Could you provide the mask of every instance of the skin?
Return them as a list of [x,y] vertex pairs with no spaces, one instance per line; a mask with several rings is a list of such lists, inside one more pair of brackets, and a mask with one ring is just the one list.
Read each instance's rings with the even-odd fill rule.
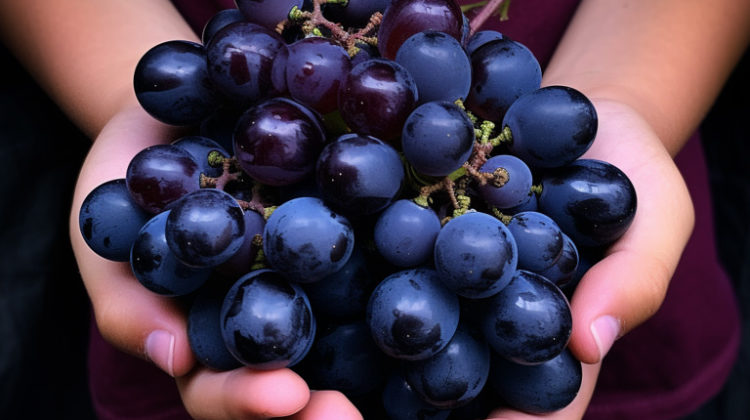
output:
[[[692,205],[684,182],[672,160],[708,110],[750,38],[750,1],[717,0],[710,3],[666,0],[647,2],[584,0],[544,75],[544,85],[568,85],[581,91],[593,100],[600,118],[597,139],[586,156],[610,161],[629,175],[639,195],[639,207],[631,229],[611,249],[608,256],[586,274],[572,300],[574,326],[570,348],[584,363],[584,383],[577,399],[565,409],[543,418],[580,419],[594,391],[601,355],[588,325],[600,315],[610,315],[619,321],[621,336],[647,319],[660,307],[673,272],[694,225]],[[175,378],[185,406],[194,417],[204,419],[291,417],[299,419],[362,418],[353,406],[337,391],[310,392],[303,380],[288,369],[260,373],[245,368],[218,373],[197,366],[188,344],[184,312],[171,301],[148,292],[135,281],[126,264],[103,260],[87,248],[78,230],[77,211],[84,197],[101,182],[122,177],[130,159],[145,146],[174,141],[182,133],[154,120],[139,107],[132,89],[133,68],[144,52],[160,42],[173,39],[199,40],[169,1],[163,0],[29,0],[0,2],[0,36],[54,100],[94,142],[82,168],[72,204],[70,234],[81,275],[92,302],[96,322],[104,337],[119,349],[148,360],[145,341],[152,331],[162,330],[173,336],[173,345],[165,350],[171,358],[153,356],[155,363]],[[491,416],[511,419],[532,418],[526,414],[499,409]]]

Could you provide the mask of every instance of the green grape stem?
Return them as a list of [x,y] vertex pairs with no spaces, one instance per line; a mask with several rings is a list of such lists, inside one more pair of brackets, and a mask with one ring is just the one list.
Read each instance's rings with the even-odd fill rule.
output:
[[[203,174],[200,175],[200,188],[207,188],[211,187],[223,190],[229,182],[238,180],[242,174],[238,168],[237,161],[235,157],[227,158],[222,157],[220,162],[222,166],[222,174],[218,177],[210,177]],[[209,163],[212,167],[218,166],[218,160],[214,159],[213,161],[209,160]],[[212,157],[209,154],[209,159]]]

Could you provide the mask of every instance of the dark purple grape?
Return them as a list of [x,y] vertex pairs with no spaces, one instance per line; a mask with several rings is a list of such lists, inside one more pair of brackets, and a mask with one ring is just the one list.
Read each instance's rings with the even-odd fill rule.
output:
[[587,247],[608,245],[622,236],[627,230],[635,215],[637,204],[636,192],[628,177],[617,167],[607,162],[590,159],[579,159],[570,164],[548,173],[542,179],[542,192],[539,198],[539,210],[552,218],[567,235],[578,245]]
[[512,103],[525,94],[535,91],[540,87],[542,74],[540,65],[531,51],[525,45],[504,37],[486,43],[474,51],[471,56],[472,70],[472,85],[466,101],[466,107],[481,118],[499,123]]
[[514,362],[524,364],[537,364],[550,360],[562,352],[569,340],[572,327],[572,318],[568,301],[557,286],[542,276],[525,270],[518,270],[508,285],[497,294],[482,302],[485,313],[481,322],[481,327],[485,337],[491,348],[499,355]]
[[90,249],[100,256],[106,259],[123,262],[129,260],[131,247],[143,225],[150,219],[151,215],[143,210],[132,198],[127,188],[125,179],[115,179],[101,184],[95,188],[87,195],[82,204],[79,213],[79,227],[84,240]]
[[191,41],[171,40],[157,45],[148,50],[140,59],[134,71],[134,88],[137,99],[142,107],[153,117],[167,124],[176,125],[191,125],[200,123],[203,119],[211,115],[219,102],[219,96],[209,77],[206,62],[206,51],[202,45]]
[[516,100],[508,109],[501,125],[510,129],[512,140],[508,145],[510,152],[519,157],[532,167],[550,168],[564,166],[579,158],[593,143],[597,131],[598,121],[596,110],[589,99],[577,90],[562,86],[548,86],[526,94]]
[[458,169],[469,159],[474,146],[475,134],[473,123],[462,109],[452,102],[440,101],[425,103],[416,108],[408,117],[404,125],[401,138],[401,146],[404,156],[411,166],[418,172],[425,175],[439,177],[446,176]]
[[246,22],[240,22],[228,25],[216,33],[206,47],[208,70],[211,79],[217,88],[231,101],[240,105],[247,105],[276,93],[272,81],[272,71],[273,63],[280,50],[285,48],[284,40],[275,32],[257,24]]
[[425,401],[415,392],[413,388],[406,380],[400,371],[396,371],[391,373],[387,380],[382,396],[382,400],[389,419],[392,420],[446,420],[452,411],[447,409],[441,409],[431,405]]
[[558,225],[548,216],[542,213],[533,211],[516,213],[507,225],[514,238],[518,248],[518,268],[539,273],[552,266],[560,256],[563,248],[563,234]]
[[461,44],[453,37],[445,33],[431,30],[427,30],[413,35],[406,40],[398,50],[394,60],[408,70],[416,82],[418,92],[419,102],[424,103],[432,101],[446,101],[453,102],[459,99],[465,100],[471,84],[471,64],[469,58]]
[[380,279],[375,277],[361,248],[355,246],[349,259],[341,269],[330,275],[316,282],[303,285],[316,315],[323,316],[339,320],[353,319],[364,316],[369,297],[376,284]]
[[443,32],[461,42],[463,35],[463,14],[457,3],[453,0],[393,0],[391,6],[387,8],[383,16],[378,32],[378,47],[382,56],[389,59],[394,59],[400,46],[411,36],[425,30],[433,30]]
[[282,276],[271,270],[264,269],[251,272],[237,280],[228,292],[222,305],[220,319],[223,338],[231,354],[246,366],[259,370],[270,370],[293,366],[302,360],[313,344],[316,328],[316,322],[306,295],[299,285],[287,282]]
[[355,134],[345,134],[335,141],[326,145],[320,154],[316,168],[316,179],[318,188],[327,204],[336,210],[348,216],[369,215],[384,209],[394,201],[401,190],[404,178],[403,165],[397,151],[389,145],[374,137]]
[[561,288],[565,287],[574,277],[578,268],[580,258],[578,250],[574,242],[566,235],[562,232],[563,246],[560,255],[551,266],[538,273],[554,283]]
[[338,95],[338,101],[339,111],[346,124],[356,133],[371,135],[385,141],[395,143],[395,139],[400,136],[404,121],[417,104],[418,95],[416,83],[408,71],[401,65],[393,61],[380,58],[374,58],[358,64],[351,69],[340,89]]
[[188,266],[178,260],[169,247],[166,238],[165,231],[169,210],[152,217],[141,229],[138,236],[133,244],[130,257],[130,264],[134,275],[139,282],[150,291],[165,296],[182,296],[192,293],[205,284],[211,274],[211,268],[196,268]]
[[423,207],[408,199],[402,199],[394,202],[379,215],[374,228],[374,243],[379,253],[390,263],[399,267],[415,267],[429,261],[433,254],[434,244],[441,227],[441,223],[435,211],[428,207]]
[[435,267],[445,285],[460,296],[476,299],[488,297],[501,291],[511,280],[516,271],[518,259],[518,249],[512,235],[506,226],[498,219],[488,214],[479,212],[470,212],[454,218],[444,225],[438,235],[435,243],[434,256]]
[[317,335],[311,349],[296,369],[312,389],[330,389],[340,391],[349,397],[358,397],[374,391],[384,384],[387,372],[385,356],[375,344],[371,336],[369,328],[363,320],[346,323],[330,323],[324,326],[319,321]]
[[506,179],[504,183],[498,183],[493,179],[478,188],[486,204],[499,209],[514,209],[530,201],[533,194],[531,190],[533,179],[532,172],[526,163],[512,155],[503,154],[490,157],[480,168],[478,172],[496,174],[496,180]]
[[405,360],[422,360],[431,357],[447,346],[458,325],[460,308],[457,296],[443,285],[436,271],[426,268],[418,268],[399,271],[385,278],[374,290],[368,303],[366,318],[376,344],[388,355],[394,358]]
[[235,125],[239,117],[246,109],[229,106],[219,106],[212,115],[203,120],[200,125],[198,135],[212,139],[221,145],[224,149],[233,155],[233,141],[232,137]]
[[356,54],[351,57],[351,66],[353,67],[361,62],[366,61],[372,58],[381,58],[377,47],[370,44],[360,42],[355,44],[358,50]]
[[222,336],[221,321],[221,308],[228,289],[230,285],[225,285],[223,279],[217,278],[210,278],[206,285],[197,291],[188,311],[187,320],[187,334],[190,347],[196,358],[202,365],[217,371],[228,371],[239,367],[243,364],[230,353]]
[[477,397],[482,390],[488,378],[490,366],[490,351],[489,347],[480,334],[470,331],[470,326],[460,325],[447,346],[442,350],[428,359],[404,363],[404,376],[415,392],[431,405],[445,409],[451,409],[464,406]]
[[207,45],[215,34],[226,26],[233,23],[246,21],[244,14],[238,9],[234,8],[232,9],[223,9],[214,14],[206,23],[203,28],[201,35],[201,40],[203,45]]
[[503,39],[503,35],[499,32],[494,30],[482,30],[475,33],[469,38],[466,47],[466,52],[470,55],[480,47],[488,42],[496,40]]
[[302,8],[304,0],[235,0],[235,3],[240,11],[244,14],[247,20],[264,26],[269,29],[274,30],[279,23],[287,19],[291,10],[295,7]]
[[260,244],[255,242],[256,235],[262,235],[265,225],[265,219],[258,212],[250,210],[246,210],[243,215],[245,228],[242,245],[229,259],[216,267],[217,271],[225,275],[233,278],[237,278],[251,271],[251,267],[256,263],[256,257],[258,253],[262,248]]
[[200,189],[200,167],[189,153],[183,148],[171,145],[155,145],[143,149],[132,158],[127,168],[126,177],[127,187],[133,199],[137,203],[145,210],[153,214],[159,213],[170,207],[177,200],[187,194]]
[[288,57],[286,63],[286,85],[292,98],[324,114],[334,111],[338,105],[338,91],[342,82],[351,69],[351,61],[345,49],[328,38],[318,37],[308,37],[295,42],[288,47]]
[[223,159],[228,159],[230,155],[225,148],[215,141],[207,137],[201,136],[186,136],[175,140],[172,144],[188,152],[199,166],[201,172],[209,177],[219,177],[223,172]]
[[274,98],[265,101],[249,109],[239,118],[234,133],[234,151],[240,167],[251,177],[261,183],[275,186],[290,185],[301,181],[313,173],[318,156],[325,142],[325,136],[322,128],[311,112],[299,104],[284,98]]
[[204,188],[186,195],[174,205],[169,214],[166,224],[166,236],[169,247],[181,262],[194,267],[211,267],[216,266],[224,262],[237,252],[243,243],[245,230],[243,214],[243,210],[232,196],[224,191],[212,188]]
[[344,3],[336,3],[332,2],[323,4],[323,12],[327,19],[339,23],[348,28],[354,27],[358,28],[363,27],[369,22],[372,15],[377,12],[383,13],[391,3],[391,0],[349,0]]
[[289,280],[301,283],[309,283],[318,281],[340,270],[347,262],[352,254],[354,243],[354,234],[348,219],[330,210],[320,199],[311,197],[300,197],[283,203],[277,207],[267,220],[263,237],[263,249],[266,258],[271,267],[277,270]]
[[514,408],[527,412],[539,414],[553,412],[568,406],[578,394],[582,378],[582,367],[580,362],[566,349],[559,355],[547,362],[534,366],[517,364],[497,356],[492,357],[489,382],[499,395],[501,399]]

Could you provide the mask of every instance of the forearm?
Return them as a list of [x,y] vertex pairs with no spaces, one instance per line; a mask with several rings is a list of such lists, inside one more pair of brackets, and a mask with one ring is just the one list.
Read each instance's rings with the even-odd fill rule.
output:
[[577,88],[593,99],[617,101],[637,110],[653,128],[672,156],[676,154],[707,112],[750,39],[750,2],[731,0],[704,2],[688,0],[633,1],[622,0],[584,0],[545,72],[544,85],[559,84]]
[[148,49],[160,42],[172,39],[198,40],[196,36],[172,4],[166,0],[26,0],[0,2],[0,36],[33,76],[76,124],[93,139],[112,116],[124,107],[137,104],[132,86],[133,74],[137,62]]

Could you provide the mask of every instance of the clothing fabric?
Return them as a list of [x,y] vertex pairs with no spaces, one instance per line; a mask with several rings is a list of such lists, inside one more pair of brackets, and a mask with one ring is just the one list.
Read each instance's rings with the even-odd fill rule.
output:
[[[714,234],[714,219],[706,163],[698,133],[689,141],[676,160],[688,184],[696,209],[696,226],[672,281],[661,309],[649,320],[615,343],[604,362],[596,392],[586,415],[586,419],[616,419],[663,420],[680,418],[694,411],[717,393],[725,382],[736,359],[740,340],[739,312],[731,282],[718,260]],[[92,328],[90,368],[93,399],[100,419],[175,419],[188,418],[181,405],[172,380],[149,364],[122,354],[105,343]],[[557,0],[552,8],[545,0],[524,0],[511,2],[508,21],[491,20],[485,25],[527,46],[536,56],[544,69],[578,4],[576,0]],[[199,34],[208,18],[218,10],[235,7],[232,0],[195,1],[173,0],[175,4]]]

